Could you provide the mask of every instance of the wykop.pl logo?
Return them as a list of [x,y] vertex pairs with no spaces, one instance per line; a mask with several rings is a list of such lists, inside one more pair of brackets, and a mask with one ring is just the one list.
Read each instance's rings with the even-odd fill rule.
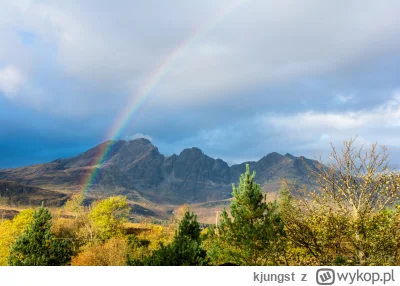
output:
[[322,285],[331,285],[335,283],[335,271],[329,268],[322,268],[316,271],[316,280],[317,284]]
[[361,271],[358,269],[354,272],[339,272],[335,273],[334,269],[328,268],[322,268],[317,270],[316,275],[316,281],[318,285],[333,285],[335,282],[335,278],[338,281],[348,282],[350,285],[354,283],[365,282],[370,283],[373,285],[377,283],[383,283],[384,285],[389,282],[395,282],[394,275],[394,271],[392,268],[391,272],[379,272]]

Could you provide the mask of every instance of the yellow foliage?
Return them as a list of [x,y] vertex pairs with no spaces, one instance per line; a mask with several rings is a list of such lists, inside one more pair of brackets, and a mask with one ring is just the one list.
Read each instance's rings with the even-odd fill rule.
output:
[[96,203],[90,212],[88,217],[92,225],[96,230],[97,234],[100,239],[107,239],[116,235],[121,234],[123,223],[127,220],[130,210],[126,197],[120,196],[113,196],[106,199],[100,201]]
[[22,211],[16,216],[11,220],[6,220],[0,223],[0,234],[1,232],[0,241],[0,265],[7,265],[8,255],[9,257],[9,251],[11,247],[18,237],[18,236],[22,234],[27,226],[32,222],[33,216],[34,211],[31,209],[27,209]]
[[174,233],[174,227],[172,226],[164,226],[147,224],[146,227],[148,230],[141,233],[137,235],[138,238],[144,240],[149,240],[150,242],[148,249],[152,251],[155,250],[159,249],[161,243],[165,245],[171,243],[173,239]]
[[[66,202],[64,208],[65,210],[70,211],[76,213],[81,213],[84,209],[83,203],[84,197],[84,196],[80,194],[76,194],[72,196],[71,199]],[[77,214],[76,215],[77,217]]]
[[88,247],[77,255],[77,256],[72,258],[71,265],[74,266],[121,266],[126,265],[126,256],[128,252],[128,244],[125,238],[114,237],[116,238],[112,238],[103,244],[99,244],[92,246]]

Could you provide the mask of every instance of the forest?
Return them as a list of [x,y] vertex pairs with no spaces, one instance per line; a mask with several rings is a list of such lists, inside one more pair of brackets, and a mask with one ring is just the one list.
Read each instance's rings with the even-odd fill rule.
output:
[[125,196],[112,196],[85,206],[83,195],[76,194],[62,207],[56,210],[50,210],[43,205],[37,209],[25,209],[12,219],[5,219],[0,222],[0,265],[21,266],[32,265],[113,266],[177,266],[190,265],[194,266],[217,265],[300,265],[304,266],[319,265],[400,265],[400,174],[389,166],[389,155],[386,148],[375,144],[368,148],[356,145],[354,139],[344,142],[340,149],[333,147],[328,161],[321,161],[316,168],[310,169],[315,184],[311,186],[298,186],[293,182],[284,180],[277,198],[271,201],[254,180],[255,173],[251,171],[248,164],[238,183],[234,184],[229,210],[223,210],[216,225],[205,226],[199,223],[196,216],[187,205],[182,205],[165,224],[129,221],[130,206]]

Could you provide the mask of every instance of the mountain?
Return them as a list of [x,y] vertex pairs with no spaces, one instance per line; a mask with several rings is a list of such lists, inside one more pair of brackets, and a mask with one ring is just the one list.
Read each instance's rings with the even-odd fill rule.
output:
[[241,174],[245,172],[245,168],[246,164],[249,164],[251,170],[256,172],[255,181],[260,184],[265,192],[277,192],[281,186],[282,179],[286,179],[298,185],[312,185],[315,183],[310,179],[311,175],[308,168],[315,170],[318,162],[314,160],[307,159],[304,157],[296,157],[290,154],[283,155],[274,152],[265,156],[256,162],[247,162],[240,164],[231,166],[231,178],[239,178]]
[[[47,163],[18,168],[0,170],[0,179],[59,193],[70,193],[79,192],[88,177],[97,169],[92,186],[88,195],[94,197],[101,197],[113,194],[123,194],[133,201],[174,204],[203,202],[227,199],[231,196],[232,189],[231,184],[238,182],[240,176],[245,170],[246,163],[257,173],[255,179],[263,188],[267,192],[276,192],[279,188],[283,178],[294,180],[299,184],[310,184],[309,172],[303,162],[313,167],[317,162],[288,154],[284,155],[276,153],[270,153],[256,162],[247,162],[241,164],[230,166],[221,159],[215,159],[206,155],[199,149],[194,147],[183,150],[179,155],[165,156],[147,139],[142,138],[129,141],[108,141],[72,158],[66,159],[60,159]],[[98,157],[107,149],[106,155],[99,164]]]
[[59,192],[48,190],[42,189],[37,187],[20,184],[14,182],[4,181],[0,181],[0,200],[1,204],[12,205],[30,205],[35,206],[39,205],[43,202],[48,206],[52,206],[57,207],[62,206],[66,202],[69,197],[68,195]]

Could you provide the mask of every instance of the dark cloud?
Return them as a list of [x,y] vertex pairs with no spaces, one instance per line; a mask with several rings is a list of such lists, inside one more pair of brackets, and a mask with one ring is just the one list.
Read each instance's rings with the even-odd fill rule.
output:
[[398,67],[400,63],[400,19],[397,14],[400,8],[398,1],[337,1],[330,3],[316,1],[227,1],[192,1],[174,0],[166,2],[154,1],[44,1],[16,0],[0,4],[0,94],[0,167],[23,165],[74,155],[109,138],[110,130],[147,81],[151,87],[142,106],[134,113],[119,136],[126,139],[142,135],[151,138],[167,156],[186,147],[197,146],[209,154],[233,162],[258,158],[272,151],[311,156],[313,152],[327,152],[329,141],[339,142],[345,137],[360,135],[360,141],[367,142],[381,141],[392,149],[395,160],[400,161],[400,144],[394,136],[398,132],[396,106],[388,112],[387,105],[396,100],[399,86]]

